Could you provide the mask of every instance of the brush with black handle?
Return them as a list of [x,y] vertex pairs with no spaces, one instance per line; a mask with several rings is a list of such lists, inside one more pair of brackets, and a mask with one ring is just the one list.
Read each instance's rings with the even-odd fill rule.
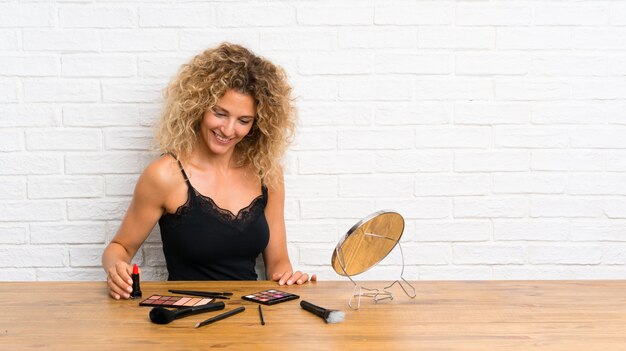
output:
[[306,301],[302,300],[299,305],[304,309],[324,319],[326,323],[335,323],[342,322],[345,317],[345,313],[341,311],[335,310],[331,310],[318,306]]
[[161,307],[155,307],[150,311],[149,315],[150,319],[153,323],[160,324],[167,324],[174,320],[196,314],[224,309],[226,305],[222,302],[218,302],[214,303],[209,303],[204,305],[185,308],[180,309],[176,310],[171,310]]

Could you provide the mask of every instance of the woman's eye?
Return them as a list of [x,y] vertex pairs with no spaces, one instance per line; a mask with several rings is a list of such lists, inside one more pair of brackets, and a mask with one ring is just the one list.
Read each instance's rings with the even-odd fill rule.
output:
[[241,124],[246,125],[252,122],[250,121],[252,120],[249,120],[245,119],[247,120],[239,120]]

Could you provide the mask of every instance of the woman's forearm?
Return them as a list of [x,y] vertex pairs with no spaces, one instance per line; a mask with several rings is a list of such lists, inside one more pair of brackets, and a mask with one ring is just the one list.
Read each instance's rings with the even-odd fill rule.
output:
[[132,259],[129,252],[120,244],[116,242],[111,242],[105,249],[102,256],[102,265],[105,271],[108,271],[109,268],[114,265],[119,261],[123,261],[129,264]]

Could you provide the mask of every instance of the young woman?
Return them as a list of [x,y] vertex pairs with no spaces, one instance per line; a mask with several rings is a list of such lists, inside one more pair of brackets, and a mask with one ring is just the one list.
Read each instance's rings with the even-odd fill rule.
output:
[[284,217],[284,186],[280,161],[294,131],[295,115],[290,95],[291,89],[281,68],[237,45],[225,43],[195,56],[188,64],[183,65],[177,76],[168,87],[165,94],[165,107],[157,128],[157,140],[163,155],[144,170],[137,183],[131,203],[117,233],[104,251],[102,261],[107,277],[109,292],[114,299],[129,298],[132,284],[130,262],[157,222],[160,227],[169,280],[257,280],[254,268],[256,257],[262,252],[267,277],[281,285],[302,284],[317,277],[293,270],[287,251]]

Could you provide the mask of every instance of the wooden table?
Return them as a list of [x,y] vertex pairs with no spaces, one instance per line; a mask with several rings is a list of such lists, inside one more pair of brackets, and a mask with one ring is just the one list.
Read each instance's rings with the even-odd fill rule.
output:
[[[227,310],[243,305],[246,312],[195,330],[195,323],[222,312],[211,312],[176,320],[166,325],[152,324],[148,317],[149,307],[140,307],[137,300],[113,300],[108,297],[104,282],[0,282],[0,350],[192,350],[209,349],[276,350],[516,350],[626,350],[626,281],[423,281],[413,282],[418,294],[414,300],[406,297],[399,288],[394,288],[395,300],[376,303],[365,299],[357,312],[346,306],[353,289],[349,281],[324,281],[301,286],[277,287],[300,295],[304,299],[328,308],[341,309],[346,312],[346,321],[338,324],[325,324],[323,320],[301,309],[297,300],[264,307],[266,326],[260,326],[257,304],[239,299],[242,295],[277,286],[270,282],[142,282],[143,296],[167,293],[168,288],[235,292],[235,299],[225,301]],[[368,282],[367,286],[384,287],[384,282]]]

